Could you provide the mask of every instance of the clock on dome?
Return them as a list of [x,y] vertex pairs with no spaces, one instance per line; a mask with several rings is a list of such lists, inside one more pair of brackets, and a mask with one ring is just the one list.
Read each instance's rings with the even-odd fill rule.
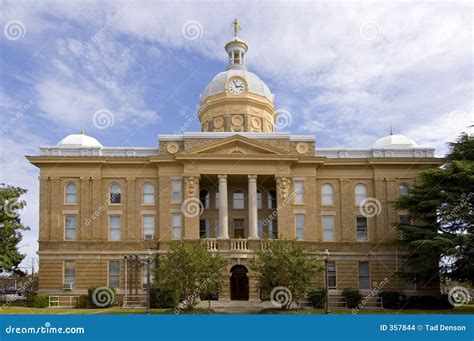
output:
[[242,80],[237,78],[238,79],[232,79],[229,83],[228,88],[230,93],[237,96],[243,94],[245,89],[245,85],[243,81]]

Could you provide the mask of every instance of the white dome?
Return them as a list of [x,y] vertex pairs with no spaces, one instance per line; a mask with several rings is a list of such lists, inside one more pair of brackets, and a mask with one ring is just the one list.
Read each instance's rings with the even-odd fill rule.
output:
[[224,93],[227,80],[232,77],[239,77],[244,78],[248,85],[248,91],[251,93],[266,97],[269,101],[273,102],[274,97],[267,85],[255,74],[246,70],[240,69],[230,69],[216,75],[213,79],[207,86],[201,95],[201,102],[205,100],[207,97],[221,93]]
[[60,141],[57,145],[58,147],[67,148],[101,148],[103,147],[100,142],[96,139],[90,136],[83,134],[71,134],[66,137]]
[[403,135],[390,135],[381,138],[376,141],[373,146],[374,149],[409,149],[418,147],[417,143],[411,139]]

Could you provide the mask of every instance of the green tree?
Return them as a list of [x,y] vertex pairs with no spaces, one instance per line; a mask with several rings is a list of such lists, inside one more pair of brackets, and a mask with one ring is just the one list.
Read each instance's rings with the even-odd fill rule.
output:
[[[265,243],[266,247],[261,250],[255,251],[257,256],[253,262],[252,269],[258,272],[258,288],[261,292],[274,294],[270,298],[274,301],[281,303],[281,309],[288,309],[294,301],[298,302],[310,292],[313,287],[313,280],[317,273],[321,272],[323,268],[322,262],[315,259],[308,250],[292,241],[274,240],[267,240]],[[282,290],[276,289],[280,287]]]
[[222,272],[227,263],[225,259],[217,253],[207,251],[207,246],[203,243],[192,243],[179,241],[171,242],[168,253],[164,256],[160,257],[160,265],[157,271],[158,277],[160,282],[167,287],[179,292],[180,298],[185,308],[192,309],[197,303],[197,299],[202,294],[206,294],[213,290],[218,290],[221,288]]
[[0,186],[0,266],[0,272],[20,272],[18,266],[25,256],[18,251],[17,246],[22,239],[22,232],[30,229],[21,223],[19,215],[20,210],[26,206],[26,202],[20,199],[21,196],[27,192],[27,190],[17,187],[11,186],[1,183]]
[[402,242],[412,248],[413,254],[408,261],[416,274],[417,280],[426,282],[432,279],[438,280],[439,276],[473,284],[474,278],[474,141],[473,135],[463,134],[456,141],[450,144],[450,152],[446,158],[446,164],[439,168],[426,170],[421,173],[416,185],[410,190],[408,195],[400,197],[395,204],[396,208],[406,210],[412,218],[412,224],[397,225],[402,235]]

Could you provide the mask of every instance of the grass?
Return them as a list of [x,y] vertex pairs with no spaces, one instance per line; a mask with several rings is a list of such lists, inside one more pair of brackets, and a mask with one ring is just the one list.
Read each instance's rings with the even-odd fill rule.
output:
[[[72,314],[145,314],[145,308],[125,308],[115,307],[95,309],[59,308],[35,308],[15,306],[10,306],[6,307],[0,307],[0,314]],[[213,310],[205,309],[194,309],[190,311],[183,310],[178,313],[180,314],[214,314]],[[151,309],[150,314],[175,314],[174,309]]]

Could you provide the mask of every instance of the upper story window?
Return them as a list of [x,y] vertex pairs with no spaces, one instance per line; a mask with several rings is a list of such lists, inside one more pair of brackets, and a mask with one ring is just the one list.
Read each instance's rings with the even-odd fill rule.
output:
[[295,203],[298,204],[303,204],[304,202],[304,182],[302,181],[294,181],[295,200]]
[[143,187],[143,204],[149,205],[153,205],[155,202],[155,189],[153,184],[151,183],[145,183]]
[[304,240],[304,233],[305,227],[304,218],[305,218],[304,214],[295,214],[296,235],[296,239],[299,240]]
[[323,241],[334,241],[335,227],[334,216],[323,216],[322,218],[323,232]]
[[257,209],[260,210],[262,209],[262,193],[259,191],[257,191]]
[[238,190],[236,190],[233,194],[233,208],[236,209],[244,209],[244,194],[242,191]]
[[65,187],[65,202],[69,204],[77,203],[77,187],[75,183],[69,182],[71,183],[67,183]]
[[76,238],[77,217],[76,215],[66,215],[65,218],[65,239],[68,240],[75,240]]
[[215,195],[215,208],[218,209],[219,207],[219,192],[216,192]]
[[357,184],[355,188],[355,203],[358,207],[367,197],[367,187],[363,184]]
[[276,209],[277,207],[277,200],[276,191],[274,190],[270,190],[268,193],[268,208],[271,209]]
[[208,191],[204,189],[200,191],[200,200],[203,206],[203,208],[208,209],[209,207],[210,196]]
[[326,206],[330,206],[334,205],[333,196],[333,188],[331,184],[324,184],[321,188],[321,205]]
[[399,196],[404,196],[408,194],[409,188],[406,184],[400,184],[399,187]]
[[368,232],[367,217],[363,216],[360,216],[356,217],[356,232],[357,240],[360,241],[367,241],[368,239]]
[[109,240],[112,241],[119,241],[121,238],[121,216],[119,215],[110,215],[109,218]]
[[182,181],[180,180],[173,180],[172,183],[172,202],[175,203],[181,203],[182,199]]
[[120,185],[116,183],[112,183],[110,186],[109,191],[110,203],[113,204],[120,204],[121,202],[121,190]]

